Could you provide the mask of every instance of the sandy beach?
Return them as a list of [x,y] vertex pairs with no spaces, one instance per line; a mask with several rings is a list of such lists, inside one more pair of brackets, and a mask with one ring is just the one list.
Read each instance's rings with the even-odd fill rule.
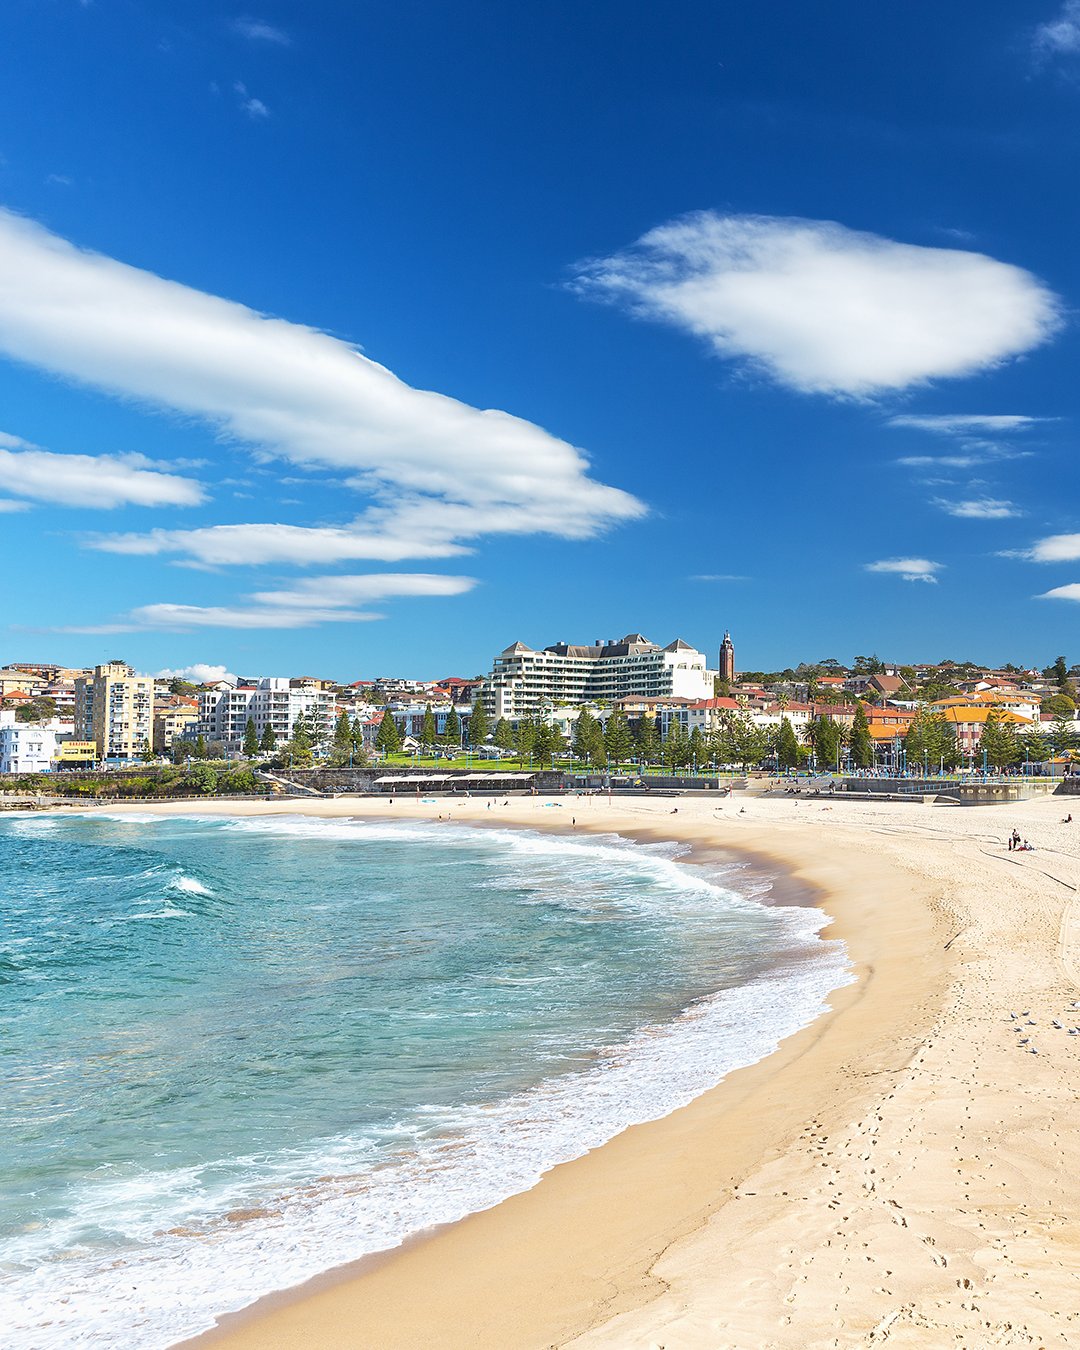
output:
[[[552,1169],[534,1189],[377,1258],[264,1300],[184,1345],[232,1350],[539,1350],[745,1350],[892,1345],[905,1347],[1080,1346],[1080,1136],[1076,1106],[1080,1070],[1079,933],[1073,913],[1080,863],[1066,798],[995,807],[960,808],[736,797],[731,799],[662,799],[566,799],[560,808],[524,798],[489,811],[484,800],[380,803],[357,799],[257,804],[207,803],[198,809],[226,814],[273,812],[435,818],[684,840],[700,849],[730,848],[771,860],[817,891],[833,922],[826,934],[846,941],[857,980],[831,994],[830,1010],[769,1055],[662,1120],[635,1127],[582,1158]],[[1009,854],[1004,841],[1014,825],[1036,849]]]

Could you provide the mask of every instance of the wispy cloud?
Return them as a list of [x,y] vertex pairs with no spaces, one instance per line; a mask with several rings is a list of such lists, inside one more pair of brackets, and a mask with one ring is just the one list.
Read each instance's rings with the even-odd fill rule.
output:
[[1025,513],[1011,501],[986,498],[957,501],[950,501],[940,498],[935,498],[932,503],[954,517],[972,519],[1001,519],[1020,516]]
[[[193,506],[205,501],[205,490],[197,481],[161,471],[168,466],[136,454],[90,456],[54,453],[31,445],[17,437],[0,433],[0,488],[40,501],[71,507],[110,509],[129,503],[147,506]],[[25,504],[14,503],[2,510],[25,510]]]
[[1080,0],[1066,0],[1058,15],[1048,22],[1038,26],[1035,32],[1034,45],[1036,53],[1043,56],[1050,55],[1073,55],[1080,54]]
[[886,425],[897,427],[910,427],[951,436],[960,434],[965,435],[975,432],[991,433],[1021,430],[1029,426],[1052,419],[1020,415],[990,415],[945,414],[941,415],[905,415],[892,417]]
[[879,561],[865,565],[865,571],[898,575],[905,581],[919,581],[937,583],[936,572],[943,569],[943,564],[924,559],[905,558]]
[[903,456],[896,461],[901,465],[912,467],[940,466],[946,468],[969,468],[995,462],[1031,456],[1033,452],[1017,448],[1010,440],[999,439],[1002,433],[1021,432],[1041,422],[1055,420],[1021,415],[946,414],[942,415],[909,415],[892,417],[886,424],[890,427],[923,431],[950,439],[957,444],[962,453],[942,456]]
[[346,343],[304,326],[279,320],[81,249],[12,213],[0,212],[0,353],[90,386],[204,419],[257,454],[344,472],[346,485],[374,501],[347,529],[296,529],[269,523],[216,527],[188,532],[155,532],[138,543],[126,535],[116,541],[116,552],[187,553],[205,562],[299,561],[450,556],[465,551],[462,541],[488,534],[548,534],[571,539],[591,538],[608,526],[645,515],[645,507],[629,494],[590,479],[583,453],[539,427],[502,411],[476,409],[441,394],[413,389]]
[[352,608],[375,600],[407,596],[452,596],[467,592],[477,584],[476,579],[464,576],[385,573],[353,576],[328,576],[296,580],[288,590],[259,592],[245,597],[249,604],[204,607],[173,603],[159,603],[137,607],[117,620],[98,625],[60,627],[51,631],[84,634],[128,632],[151,630],[183,631],[202,627],[242,629],[301,629],[328,623],[357,622],[381,619],[383,615]]
[[245,112],[254,120],[270,117],[270,110],[260,99],[249,96],[247,89],[242,83],[235,83],[234,88],[235,92],[241,95],[242,100],[238,107]]
[[689,577],[688,580],[695,581],[716,582],[749,580],[751,577],[740,575],[718,574],[702,574]]
[[284,31],[264,21],[251,18],[243,18],[235,20],[232,26],[234,31],[244,37],[254,41],[264,41],[279,45],[290,45],[291,39]]
[[721,356],[743,358],[779,382],[806,393],[862,397],[989,368],[1046,341],[1060,325],[1060,301],[1029,272],[978,253],[904,244],[825,221],[701,212],[653,229],[625,252],[580,264],[573,287],[583,295],[626,304],[643,317],[667,321],[709,340]]

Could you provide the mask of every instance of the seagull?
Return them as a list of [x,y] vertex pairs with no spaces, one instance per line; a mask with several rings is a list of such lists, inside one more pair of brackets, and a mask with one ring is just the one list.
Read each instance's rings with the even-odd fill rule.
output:
[[1024,1037],[1017,1043],[1021,1045],[1026,1045],[1030,1043],[1030,1038]]
[[1051,1024],[1057,1029],[1063,1029],[1061,1023],[1054,1019]]

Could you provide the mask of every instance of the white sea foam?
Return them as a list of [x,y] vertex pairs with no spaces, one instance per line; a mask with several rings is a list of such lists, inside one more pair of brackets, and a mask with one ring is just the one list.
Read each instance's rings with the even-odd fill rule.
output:
[[[529,1189],[550,1166],[580,1156],[635,1123],[663,1117],[716,1084],[733,1069],[755,1062],[817,1016],[829,991],[849,982],[842,944],[817,939],[825,917],[815,908],[772,911],[788,961],[746,984],[700,999],[671,1023],[642,1031],[601,1055],[592,1069],[556,1077],[501,1101],[453,1109],[431,1107],[400,1123],[400,1152],[389,1155],[366,1138],[343,1135],[315,1141],[276,1160],[260,1159],[247,1193],[234,1182],[215,1191],[213,1163],[200,1171],[137,1174],[94,1189],[67,1222],[73,1242],[62,1263],[42,1259],[30,1273],[8,1276],[5,1345],[12,1350],[54,1350],[83,1344],[127,1350],[160,1350],[213,1324],[215,1316],[370,1252],[392,1248],[413,1232],[490,1207],[509,1195]],[[755,901],[718,890],[699,869],[681,866],[664,850],[631,847],[635,868],[649,873],[656,895],[636,893],[634,906],[662,905],[667,913],[722,897],[725,907],[756,906]],[[227,828],[311,837],[420,838],[454,847],[464,839],[492,841],[493,832],[410,825],[374,825],[280,817],[229,821]],[[528,877],[544,859],[579,854],[595,869],[626,868],[627,844],[614,838],[595,842],[499,830],[496,867],[529,860]],[[79,1254],[77,1231],[118,1207],[128,1214],[126,1250],[90,1259]],[[168,1213],[180,1233],[157,1232],[164,1195],[176,1198]],[[39,1241],[29,1232],[17,1246],[32,1263]],[[220,1216],[248,1207],[264,1215],[233,1223]],[[297,1183],[296,1177],[323,1177],[321,1182]],[[277,1166],[280,1186],[267,1185]],[[586,905],[564,894],[559,903]]]
[[170,881],[170,888],[184,892],[202,895],[212,895],[213,891],[197,879],[186,875],[181,875]]

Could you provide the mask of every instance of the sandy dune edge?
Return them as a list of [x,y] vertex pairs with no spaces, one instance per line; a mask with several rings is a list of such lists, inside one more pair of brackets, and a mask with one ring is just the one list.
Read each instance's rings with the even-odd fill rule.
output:
[[[1080,1345],[1080,1156],[1076,1086],[1080,1079],[1079,1014],[1069,920],[1080,867],[1059,799],[1006,808],[935,809],[911,805],[811,805],[779,800],[736,805],[683,801],[676,817],[657,801],[549,809],[531,801],[489,812],[482,802],[451,806],[455,818],[566,828],[573,812],[582,828],[649,832],[765,853],[822,890],[835,935],[848,941],[859,981],[831,996],[832,1011],[755,1064],[664,1120],[633,1128],[586,1157],[553,1169],[534,1190],[444,1229],[353,1275],[339,1271],[224,1320],[220,1329],[184,1344],[243,1350],[533,1350],[556,1345],[582,1350],[758,1350],[764,1348]],[[998,843],[1014,823],[1040,850],[1016,857]],[[362,807],[365,814],[436,815],[441,809],[400,804]],[[313,814],[357,814],[357,802],[306,804]]]

